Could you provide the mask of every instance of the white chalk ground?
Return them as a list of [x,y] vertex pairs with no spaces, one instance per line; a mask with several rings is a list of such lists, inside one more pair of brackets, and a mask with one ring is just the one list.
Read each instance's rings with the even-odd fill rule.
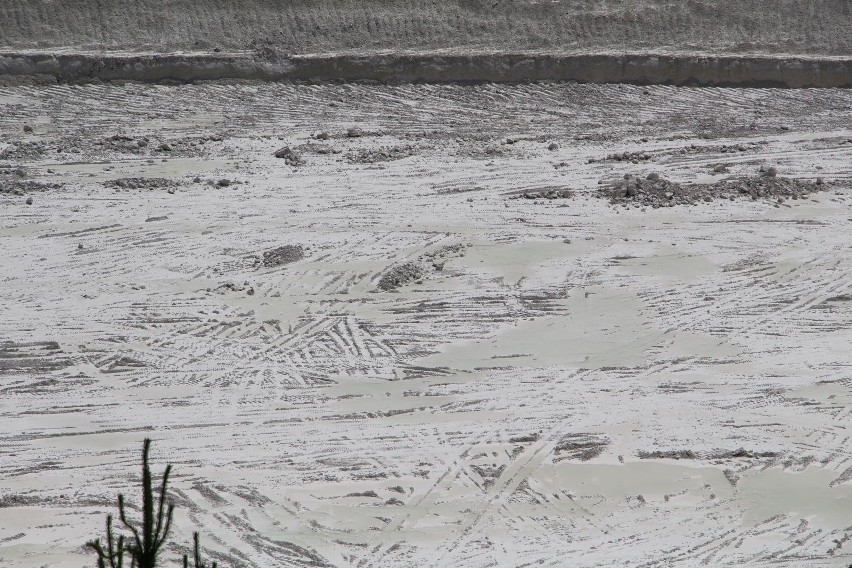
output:
[[[199,528],[208,555],[228,567],[744,566],[843,567],[852,562],[852,456],[849,450],[852,397],[852,207],[850,184],[796,202],[720,202],[665,209],[622,209],[590,196],[600,179],[653,171],[677,181],[716,179],[711,165],[725,162],[738,175],[769,161],[786,176],[848,181],[852,175],[852,92],[553,86],[506,87],[221,85],[170,87],[131,86],[25,87],[0,89],[0,149],[24,140],[60,140],[83,149],[0,163],[28,168],[28,178],[64,182],[67,187],[23,197],[0,194],[0,363],[0,566],[11,568],[94,566],[82,543],[101,534],[120,490],[136,503],[141,441],[150,435],[155,472],[174,464],[175,544],[185,547]],[[194,139],[215,132],[225,136],[185,153],[108,154],[93,143],[115,133]],[[452,245],[442,267],[392,293],[375,288],[385,269]],[[294,169],[271,156],[279,146],[305,144],[317,130],[329,130],[333,154],[304,153],[307,165]],[[102,180],[135,176],[171,177],[183,183],[176,192],[106,189]],[[418,146],[412,157],[364,165],[345,161],[348,151],[407,144]],[[254,257],[283,243],[308,246],[305,259],[282,267],[259,268]],[[574,199],[508,199],[515,192],[550,186],[577,188]],[[650,162],[586,161],[637,148],[653,154]],[[722,146],[755,142],[747,151],[727,153]],[[368,137],[346,138],[351,125],[363,127]],[[226,177],[238,183],[222,188],[203,183]],[[530,138],[506,145],[506,136]]]

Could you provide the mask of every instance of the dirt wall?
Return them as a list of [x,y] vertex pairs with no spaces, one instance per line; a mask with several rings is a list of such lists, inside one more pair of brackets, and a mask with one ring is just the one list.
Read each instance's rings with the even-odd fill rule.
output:
[[427,50],[446,49],[516,51],[537,49],[555,51],[660,51],[852,55],[852,4],[847,0],[566,0],[559,2],[531,0],[97,0],[3,0],[0,4],[0,49],[54,48],[152,50],[161,52],[218,48],[229,51],[272,46],[293,54],[370,50]]
[[152,82],[174,81],[187,82],[222,79],[281,80],[371,80],[387,82],[514,82],[547,80],[610,83],[771,87],[852,87],[852,58],[757,57],[739,56],[686,56],[635,54],[570,55],[490,54],[453,55],[427,54],[414,55],[394,54],[363,56],[349,55],[279,58],[275,60],[264,60],[241,54],[173,55],[102,55],[27,53],[0,53],[0,77],[42,76],[60,82],[75,82],[129,80]]

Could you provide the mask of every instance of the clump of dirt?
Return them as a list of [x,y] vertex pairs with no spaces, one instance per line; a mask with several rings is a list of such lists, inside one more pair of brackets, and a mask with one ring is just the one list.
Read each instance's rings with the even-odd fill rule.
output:
[[492,144],[483,144],[475,142],[468,142],[461,140],[456,154],[462,157],[469,157],[475,159],[490,159],[505,156],[510,154],[511,146]]
[[282,245],[263,253],[262,262],[263,266],[268,268],[280,266],[300,260],[305,257],[303,245]]
[[[219,135],[214,135],[202,137],[187,137],[164,140],[156,137],[142,136],[133,136],[122,134],[117,134],[94,142],[94,147],[100,151],[110,153],[157,156],[161,157],[176,156],[198,156],[204,154],[205,144],[209,141],[220,141],[224,138]],[[81,141],[74,139],[70,139],[58,145],[57,152],[79,152]]]
[[252,54],[255,60],[273,63],[278,62],[287,57],[287,53],[268,43],[268,40],[261,42],[257,40],[253,40],[249,45],[252,50]]
[[376,287],[383,291],[392,291],[408,283],[422,278],[425,272],[425,268],[418,262],[408,262],[403,264],[391,267],[380,279]]
[[144,153],[150,144],[150,139],[147,137],[136,138],[124,135],[117,134],[100,141],[95,142],[95,144],[113,152],[139,154]]
[[449,257],[462,256],[468,245],[458,243],[443,246],[434,251],[423,254],[411,261],[393,266],[384,273],[377,284],[377,288],[382,291],[392,291],[411,282],[420,280],[433,271],[442,272]]
[[743,448],[739,448],[734,450],[715,450],[707,452],[697,452],[691,449],[687,449],[656,451],[638,451],[637,456],[641,459],[656,459],[695,460],[702,459],[707,460],[730,459],[758,459],[775,458],[779,456],[779,453],[774,451],[766,451],[762,452],[747,450]]
[[417,149],[414,145],[403,145],[387,146],[378,148],[350,150],[345,155],[346,160],[350,163],[357,164],[369,164],[378,162],[398,160],[414,155]]
[[0,167],[4,168],[0,170],[0,175],[5,176],[16,176],[21,178],[25,177],[29,174],[26,169],[21,167],[15,167],[7,164]]
[[651,159],[650,155],[643,151],[629,152],[626,151],[621,153],[614,153],[607,156],[605,160],[616,161],[628,161],[633,163],[637,163],[641,161],[647,161]]
[[525,191],[519,194],[511,196],[510,199],[552,199],[565,199],[574,197],[574,193],[572,190],[564,188],[545,188],[538,191]]
[[254,289],[247,281],[240,284],[230,281],[221,284],[214,289],[210,288],[207,289],[208,292],[215,292],[221,294],[226,294],[230,292],[244,292],[248,295],[254,295]]
[[482,480],[483,488],[487,490],[493,486],[505,470],[507,465],[502,463],[499,467],[491,465],[481,464],[469,464],[470,469],[477,473]]
[[752,150],[756,150],[760,149],[761,145],[766,143],[741,143],[733,145],[723,145],[718,148],[719,153],[733,153],[744,152]]
[[779,456],[779,452],[773,451],[764,451],[762,452],[750,450],[749,451],[742,447],[734,450],[716,450],[704,456],[708,459],[724,459],[743,458],[750,459],[775,458]]
[[[302,144],[294,148],[294,152],[301,154],[316,154],[320,155],[337,154],[341,153],[343,151],[335,148],[329,144],[309,142],[308,143]],[[320,138],[318,134],[317,139],[324,140],[328,138]]]
[[690,204],[704,198],[703,191],[704,186],[684,189],[680,184],[662,178],[657,174],[652,173],[643,179],[631,174],[625,174],[621,181],[608,187],[601,188],[596,195],[600,197],[609,198],[612,204],[623,204],[634,203],[638,205],[657,207],[669,207],[680,204]]
[[684,155],[688,155],[714,153],[732,154],[760,150],[768,143],[765,141],[758,141],[756,142],[749,142],[726,145],[707,145],[691,144],[665,153]]
[[299,153],[287,146],[283,146],[274,153],[275,158],[284,159],[286,164],[295,167],[305,164],[302,157]]
[[554,449],[555,456],[554,461],[556,462],[569,459],[577,459],[581,461],[587,461],[595,458],[602,454],[605,449],[610,442],[606,437],[596,434],[578,433],[563,436]]
[[543,142],[547,141],[547,136],[543,135],[539,135],[535,136],[523,136],[507,137],[504,142],[505,144],[512,145],[522,141],[539,142]]
[[139,190],[145,189],[149,190],[160,189],[173,190],[179,185],[176,181],[165,178],[133,177],[131,178],[121,178],[104,182],[104,186],[108,188]]
[[694,460],[699,458],[698,454],[692,450],[685,449],[683,450],[677,450],[655,451],[650,452],[641,450],[636,453],[640,459],[673,459],[677,460],[686,459]]
[[737,196],[749,197],[754,200],[769,198],[774,199],[801,199],[810,194],[828,189],[828,185],[820,177],[812,182],[777,176],[774,168],[770,168],[760,176],[738,178],[720,181],[712,186],[714,192],[718,197],[733,199]]
[[223,136],[216,135],[198,138],[187,138],[171,139],[157,143],[151,140],[152,153],[156,153],[162,156],[172,155],[191,156],[201,155],[204,149],[204,145],[209,141],[221,141]]
[[429,253],[425,253],[421,258],[428,259],[442,258],[451,255],[462,253],[467,247],[467,245],[460,243],[449,245],[445,245],[434,251]]
[[0,194],[5,194],[21,196],[27,193],[43,191],[51,189],[61,189],[64,184],[56,183],[45,183],[31,180],[13,179],[0,179]]
[[40,141],[32,141],[30,142],[19,142],[9,146],[0,152],[0,159],[23,160],[31,160],[40,159],[48,149],[47,143]]
[[89,139],[78,135],[66,136],[55,144],[55,152],[62,154],[85,154],[91,151],[91,144]]
[[734,200],[738,198],[763,199],[772,199],[780,203],[787,199],[800,199],[812,193],[828,189],[829,185],[819,178],[813,182],[777,176],[775,168],[763,169],[757,176],[747,176],[722,180],[713,184],[681,184],[667,180],[653,173],[643,179],[627,173],[621,181],[598,190],[597,196],[608,199],[614,204],[648,206],[653,208],[692,204],[703,201],[711,202],[717,199]]
[[49,500],[30,495],[12,494],[8,494],[0,496],[0,508],[30,506],[41,504]]

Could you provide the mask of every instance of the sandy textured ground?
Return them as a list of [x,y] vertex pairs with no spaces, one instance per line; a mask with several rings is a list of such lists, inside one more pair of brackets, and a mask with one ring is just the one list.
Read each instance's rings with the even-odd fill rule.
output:
[[[0,565],[11,568],[92,566],[81,543],[98,534],[119,490],[133,496],[142,438],[153,437],[155,469],[174,463],[175,542],[185,545],[196,527],[219,566],[455,566],[847,566],[852,558],[845,543],[852,528],[852,459],[849,453],[852,187],[852,92],[835,90],[787,91],[608,86],[322,86],[215,84],[179,87],[97,85],[0,89],[0,186],[24,192],[0,194]],[[789,177],[824,177],[830,190],[797,201],[735,200],[659,209],[617,208],[593,196],[599,181],[655,172],[673,180],[706,182],[755,171],[765,162]],[[425,266],[420,278],[389,292],[377,287],[389,270],[408,261]],[[281,245],[303,245],[305,258],[282,266],[264,267],[262,253]],[[577,190],[574,199],[511,199],[548,188]],[[271,154],[285,144],[297,149],[306,163],[294,168]],[[167,178],[140,189],[117,188],[110,179]],[[636,163],[604,159],[611,153],[642,150],[651,157]],[[35,191],[24,182],[64,185]],[[356,125],[364,136],[345,136]]]
[[592,0],[103,0],[84,2],[78,0],[4,0],[0,5],[0,48],[67,48],[149,50],[240,50],[271,47],[293,53],[387,50],[432,50],[436,49],[614,51],[631,50],[750,53],[787,53],[849,56],[852,52],[852,6],[848,0]]

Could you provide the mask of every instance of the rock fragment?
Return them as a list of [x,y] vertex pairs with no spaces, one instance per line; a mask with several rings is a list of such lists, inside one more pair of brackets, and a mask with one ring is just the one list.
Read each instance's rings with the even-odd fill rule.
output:
[[275,158],[284,159],[286,164],[296,167],[305,163],[300,154],[287,146],[283,146],[274,153]]

